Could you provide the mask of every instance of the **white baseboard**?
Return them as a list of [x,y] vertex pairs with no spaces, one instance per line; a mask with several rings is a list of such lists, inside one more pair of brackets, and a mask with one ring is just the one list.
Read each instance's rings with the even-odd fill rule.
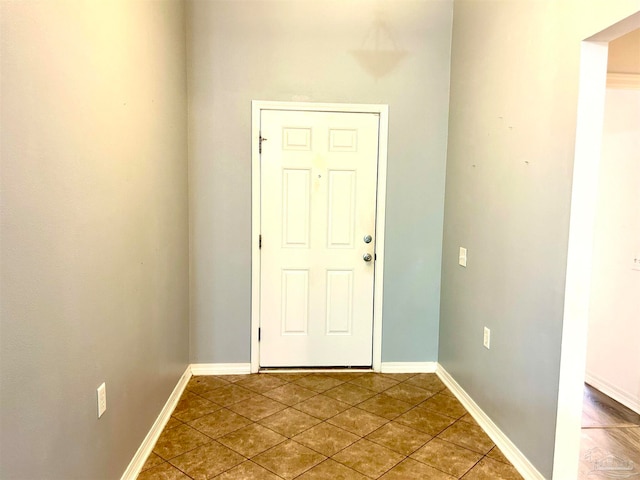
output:
[[631,394],[615,386],[609,382],[597,376],[587,372],[585,376],[585,382],[600,391],[614,400],[622,404],[640,415],[640,398],[635,397]]
[[121,480],[135,480],[139,474],[147,459],[151,453],[159,437],[170,418],[182,394],[192,375],[190,365],[186,370],[179,380],[156,420],[137,451],[121,478]]
[[194,375],[220,375],[243,374],[247,374],[251,373],[251,363],[210,363],[208,364],[191,364],[191,373]]
[[529,461],[526,457],[513,443],[481,409],[444,368],[438,364],[436,372],[439,377],[463,405],[480,426],[489,436],[523,477],[526,480],[544,480],[545,478]]
[[381,367],[381,373],[436,373],[437,362],[382,362]]

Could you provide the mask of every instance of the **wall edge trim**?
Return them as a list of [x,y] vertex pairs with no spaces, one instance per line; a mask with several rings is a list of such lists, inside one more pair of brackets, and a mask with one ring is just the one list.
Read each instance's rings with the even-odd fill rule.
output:
[[251,363],[203,363],[201,364],[191,364],[191,371],[193,375],[220,375],[247,374],[251,373]]
[[436,374],[463,405],[480,426],[500,449],[506,457],[526,480],[545,480],[545,478],[507,436],[475,402],[444,368],[441,364],[437,364]]
[[624,89],[640,89],[640,74],[634,73],[607,73],[607,79],[606,86],[607,88]]
[[639,414],[640,414],[640,398],[635,397],[630,393],[619,388],[598,376],[591,373],[587,372],[585,376],[585,382],[614,400]]
[[381,373],[435,373],[437,368],[437,362],[381,362]]
[[188,365],[185,371],[177,383],[161,411],[122,476],[120,480],[135,480],[139,474],[147,459],[152,452],[152,450],[170,418],[192,375],[191,365]]

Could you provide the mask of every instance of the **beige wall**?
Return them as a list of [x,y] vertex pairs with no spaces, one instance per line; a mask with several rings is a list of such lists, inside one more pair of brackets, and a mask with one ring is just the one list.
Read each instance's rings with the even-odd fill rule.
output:
[[[188,259],[185,42],[183,6],[180,1],[70,1],[1,1],[1,221],[0,476],[4,479],[112,479],[121,477],[188,363]],[[96,388],[106,380],[108,409],[102,419],[97,418]]]

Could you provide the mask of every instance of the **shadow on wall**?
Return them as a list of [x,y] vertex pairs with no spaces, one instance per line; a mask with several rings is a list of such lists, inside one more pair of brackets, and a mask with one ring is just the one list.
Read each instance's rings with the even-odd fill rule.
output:
[[407,52],[398,46],[391,29],[387,23],[383,18],[385,14],[378,10],[375,14],[375,19],[371,27],[367,32],[364,37],[360,48],[350,52],[364,71],[376,79],[383,77],[396,69],[407,54]]

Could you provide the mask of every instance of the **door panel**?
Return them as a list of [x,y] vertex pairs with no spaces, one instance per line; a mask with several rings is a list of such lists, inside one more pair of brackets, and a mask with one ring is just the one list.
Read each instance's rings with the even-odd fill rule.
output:
[[309,270],[282,270],[282,276],[281,329],[282,335],[306,335],[308,331],[309,305]]
[[351,335],[353,303],[353,271],[350,270],[346,271],[332,270],[327,272],[327,308],[326,331],[327,335]]
[[356,171],[328,171],[328,216],[327,220],[328,230],[328,237],[327,248],[354,248],[354,243],[356,180]]
[[308,248],[310,237],[310,170],[301,170],[283,169],[282,194],[282,228],[283,248]]
[[[379,115],[373,114],[271,110],[261,110],[261,135],[265,138],[261,158],[261,220],[262,248],[260,252],[260,365],[264,367],[289,366],[371,366],[372,348],[376,194]],[[370,234],[374,240],[365,244],[363,237]],[[368,253],[373,258],[366,262],[362,256]]]

